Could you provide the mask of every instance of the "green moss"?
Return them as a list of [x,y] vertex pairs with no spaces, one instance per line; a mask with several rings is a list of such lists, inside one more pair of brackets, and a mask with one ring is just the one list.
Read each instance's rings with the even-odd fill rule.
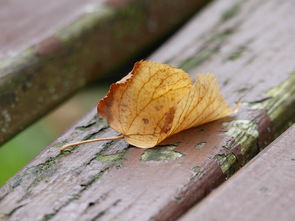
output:
[[242,55],[246,49],[246,47],[242,46],[240,47],[239,47],[229,55],[228,60],[234,61],[235,60],[239,59]]
[[204,43],[204,47],[193,56],[184,60],[180,63],[180,67],[185,70],[187,71],[200,65],[206,61],[210,58],[215,54],[219,52],[219,49],[226,38],[232,34],[234,30],[232,29],[227,29],[225,30],[214,34]]
[[[288,127],[290,120],[292,123],[295,119],[295,97],[293,96],[295,93],[295,74],[291,73],[290,77],[285,81],[281,84],[267,91],[267,93],[270,97],[262,100],[250,103],[243,103],[251,109],[262,109],[266,110],[268,115],[273,123],[272,131],[274,131],[274,135],[275,137],[282,133],[282,131]],[[244,164],[246,162],[258,153],[260,148],[257,143],[259,135],[256,122],[248,120],[235,120],[228,123],[224,123],[227,128],[226,135],[233,137],[234,140],[235,141],[225,148],[230,149],[240,144],[240,150],[243,157]]]
[[73,39],[80,36],[86,32],[93,29],[93,27],[94,27],[103,22],[105,21],[103,20],[108,18],[114,14],[114,10],[109,7],[105,5],[99,5],[99,7],[94,7],[92,11],[90,12],[85,14],[78,19],[73,22],[73,23],[58,31],[55,35],[67,45],[71,42],[73,41]]
[[1,218],[5,218],[10,217],[6,214],[0,214],[0,220]]
[[215,34],[208,39],[208,44],[218,43],[222,43],[225,40],[232,34],[234,33],[234,29],[233,28],[230,28],[226,29],[220,32],[215,33]]
[[243,155],[244,155],[245,159],[250,159],[253,155],[254,154],[258,152],[258,146],[256,145],[256,141],[259,135],[259,132],[258,132],[256,123],[254,121],[246,120],[235,120],[228,123],[223,123],[225,124],[223,125],[227,127],[227,131],[225,134],[229,136],[233,137],[235,142],[232,145],[234,146],[230,146],[226,149],[230,149],[237,145],[241,145],[240,150]]
[[261,187],[259,190],[263,193],[269,192],[267,191],[270,190],[266,187]]
[[66,140],[61,141],[54,144],[56,145],[53,145],[57,148],[60,148],[68,143],[68,141]]
[[74,129],[86,130],[85,129],[87,130],[91,127],[97,124],[96,123],[95,121],[93,122],[91,122],[85,125],[79,126]]
[[208,143],[206,142],[200,142],[196,144],[195,147],[197,149],[201,149]]
[[[141,26],[144,22],[143,21],[148,18],[146,18],[146,14],[142,12],[146,9],[145,8],[144,3],[141,1],[133,1],[132,3],[127,6],[129,7],[124,7],[120,9],[116,16],[119,21],[120,19],[120,23],[116,23],[112,24],[113,28],[113,33],[116,38],[119,39],[133,32],[137,32],[141,27]],[[125,28],[120,28],[123,27]]]
[[145,150],[143,154],[141,156],[141,161],[164,161],[175,160],[182,157],[184,155],[181,153],[173,150],[176,148],[176,145],[167,145],[169,146],[160,147],[156,147],[152,149]]
[[98,161],[112,165],[114,165],[126,159],[124,157],[127,151],[127,149],[121,152],[109,155],[104,155],[100,154],[96,157],[96,161],[97,159]]
[[194,177],[196,177],[200,178],[204,173],[204,169],[198,166],[195,167],[194,168],[193,166],[192,171],[194,175]]
[[50,158],[45,162],[40,164],[29,168],[25,170],[24,175],[25,176],[30,176],[35,177],[27,188],[27,192],[28,191],[34,186],[40,182],[45,177],[52,175],[56,170],[56,158]]
[[53,218],[55,215],[54,213],[50,213],[52,214],[47,214],[44,216],[44,220],[47,221]]
[[248,88],[241,88],[236,91],[239,93],[244,93],[248,90],[250,89]]
[[[0,103],[2,107],[6,107],[10,105],[14,105],[17,99],[15,93],[8,88],[5,88],[5,86],[2,86],[0,89]],[[4,118],[4,124],[6,120],[6,122],[8,122],[12,119],[11,118],[8,112],[4,109],[4,111],[2,108],[1,114]],[[7,117],[8,115],[8,119]]]
[[270,89],[265,93],[271,97],[269,97],[260,101],[256,102],[244,102],[243,104],[247,106],[251,109],[262,109],[266,110],[268,115],[273,123],[273,130],[276,136],[283,132],[288,126],[290,122],[295,122],[295,95],[294,97],[295,91],[295,72],[290,74],[289,78],[276,87]]
[[[266,93],[266,94],[272,96],[268,99],[262,100],[261,102],[243,103],[252,109],[266,109],[271,119],[273,120],[280,115],[281,112],[284,111],[284,106],[289,103],[293,103],[295,99],[293,95],[294,95],[295,89],[294,84],[295,86],[295,73],[291,73],[289,78],[285,81],[279,85],[273,88],[269,89]],[[285,105],[281,106],[281,105],[285,103],[287,103]]]
[[223,154],[219,154],[214,157],[214,158],[218,160],[220,166],[223,173],[226,174],[227,177],[231,176],[237,169],[238,167],[237,163],[237,159],[235,155],[232,153],[231,153],[227,155]]
[[186,60],[181,63],[180,67],[185,70],[188,70],[194,67],[196,67],[202,64],[203,63],[213,55],[218,52],[218,48],[214,48],[212,49],[204,50],[198,53],[197,55]]
[[222,84],[224,87],[227,86],[230,81],[230,79],[226,79]]
[[238,14],[240,12],[242,4],[244,3],[244,0],[243,0],[241,1],[240,1],[235,4],[230,8],[223,12],[222,17],[221,15],[221,20],[224,22],[232,18]]
[[33,179],[27,187],[26,189],[27,191],[24,197],[29,193],[32,187],[33,187],[46,177],[51,175],[54,174],[57,169],[56,164],[56,160],[61,154],[57,155],[59,156],[53,158],[49,158],[48,160],[43,163],[31,167],[26,169],[23,174],[22,176],[17,176],[14,181],[12,187],[11,191],[12,190],[21,184],[24,180],[33,178]]
[[[0,60],[0,70],[4,72],[1,73],[8,74],[11,72],[11,67],[18,69],[20,69],[24,64],[28,66],[31,64],[35,63],[38,59],[35,55],[34,57],[34,50],[31,46],[31,48],[28,48],[22,51],[16,56],[11,56]],[[17,76],[21,79],[23,77],[21,76]]]
[[94,119],[93,119],[86,124],[84,125],[78,126],[74,129],[85,130],[87,131],[89,128],[103,126],[107,127],[107,123],[106,119],[100,117],[96,117],[95,115]]
[[22,181],[22,177],[18,175],[14,177],[16,178],[15,179],[11,187],[13,188],[11,189],[13,189],[20,185]]

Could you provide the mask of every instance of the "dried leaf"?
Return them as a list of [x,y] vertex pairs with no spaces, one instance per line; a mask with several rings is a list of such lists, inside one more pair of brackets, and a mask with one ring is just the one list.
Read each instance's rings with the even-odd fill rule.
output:
[[150,61],[140,61],[135,64],[133,69],[126,77],[114,84],[112,84],[109,93],[98,103],[98,111],[100,115],[106,118],[110,127],[122,133],[126,141],[135,146],[143,148],[148,148],[153,147],[168,137],[183,130],[225,117],[236,112],[228,106],[219,90],[216,78],[213,74],[199,74],[194,85],[186,72],[180,69],[171,66]]

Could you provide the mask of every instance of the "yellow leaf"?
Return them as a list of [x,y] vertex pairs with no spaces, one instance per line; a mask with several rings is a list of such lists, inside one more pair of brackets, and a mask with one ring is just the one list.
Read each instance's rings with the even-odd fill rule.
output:
[[169,136],[189,128],[222,118],[231,114],[235,111],[228,106],[219,90],[216,78],[213,74],[199,74],[194,85],[186,72],[180,69],[171,66],[150,61],[141,61],[134,64],[133,70],[124,78],[111,86],[110,90],[106,96],[102,99],[98,105],[98,111],[100,115],[106,118],[110,127],[122,133],[126,141],[135,146],[143,148],[149,148],[155,146]]

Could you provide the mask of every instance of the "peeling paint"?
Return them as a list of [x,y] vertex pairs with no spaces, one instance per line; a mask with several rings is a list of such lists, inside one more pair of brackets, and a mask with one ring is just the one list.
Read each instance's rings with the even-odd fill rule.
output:
[[214,157],[214,159],[218,160],[220,166],[223,173],[226,174],[227,177],[231,176],[237,169],[238,167],[237,163],[237,159],[235,155],[232,153],[231,153],[227,155],[223,154],[219,154]]
[[268,95],[267,99],[263,99],[259,102],[243,102],[244,105],[251,109],[262,109],[266,110],[268,115],[272,121],[274,126],[275,136],[279,135],[281,132],[285,130],[289,122],[295,122],[295,86],[294,88],[295,82],[295,72],[291,72],[288,79],[283,82],[279,85],[269,90],[265,93]]
[[140,159],[142,161],[164,161],[175,160],[180,158],[184,156],[185,155],[181,153],[173,150],[176,148],[176,145],[166,145],[168,146],[157,147],[150,149],[145,150]]
[[[281,84],[267,91],[268,97],[255,102],[243,103],[246,106],[251,109],[261,109],[266,110],[268,115],[273,122],[273,126],[274,136],[278,136],[288,124],[286,122],[294,121],[295,109],[295,97],[293,96],[295,93],[295,73],[291,73],[289,78]],[[233,142],[230,143],[224,147],[228,150],[238,146],[243,157],[243,163],[247,162],[250,159],[259,152],[259,147],[257,142],[259,135],[258,127],[257,123],[253,120],[236,120],[222,124],[227,128],[226,135],[232,137]],[[223,157],[225,162],[225,155],[220,155],[219,160]],[[269,127],[264,129],[269,132],[271,130]],[[222,171],[229,170],[223,166]]]
[[208,143],[206,142],[200,142],[196,144],[195,147],[197,149],[201,149]]
[[199,178],[203,176],[204,172],[204,168],[197,166],[192,168],[192,173],[193,171],[194,177],[195,177]]
[[[246,120],[234,120],[234,121],[223,123],[223,125],[227,128],[227,132],[225,132],[225,134],[231,137],[236,141],[233,145],[241,145],[241,153],[244,155],[251,149],[253,144],[257,139],[259,135],[258,128],[257,130],[257,125],[254,121]],[[235,146],[232,146],[227,149],[230,149]]]
[[109,165],[114,165],[126,159],[124,157],[127,151],[127,149],[126,149],[122,151],[121,152],[109,155],[104,155],[100,154],[96,157],[96,161],[97,160],[101,162],[106,163]]

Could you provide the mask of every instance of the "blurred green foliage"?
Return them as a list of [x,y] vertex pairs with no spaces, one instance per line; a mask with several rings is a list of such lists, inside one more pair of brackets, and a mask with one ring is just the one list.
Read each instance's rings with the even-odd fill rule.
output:
[[92,85],[80,91],[70,99],[63,104],[62,105],[28,128],[0,147],[0,187],[12,176],[23,167],[39,153],[44,148],[75,122],[89,111],[97,104],[98,100],[104,96],[108,88],[106,83],[103,85]]
[[47,127],[43,121],[40,121],[24,131],[20,134],[16,136],[16,137],[5,144],[0,148],[0,186],[5,183],[5,181],[18,171],[21,168],[26,164],[35,156],[40,152],[42,148],[46,147],[57,135],[54,132],[53,128]]

